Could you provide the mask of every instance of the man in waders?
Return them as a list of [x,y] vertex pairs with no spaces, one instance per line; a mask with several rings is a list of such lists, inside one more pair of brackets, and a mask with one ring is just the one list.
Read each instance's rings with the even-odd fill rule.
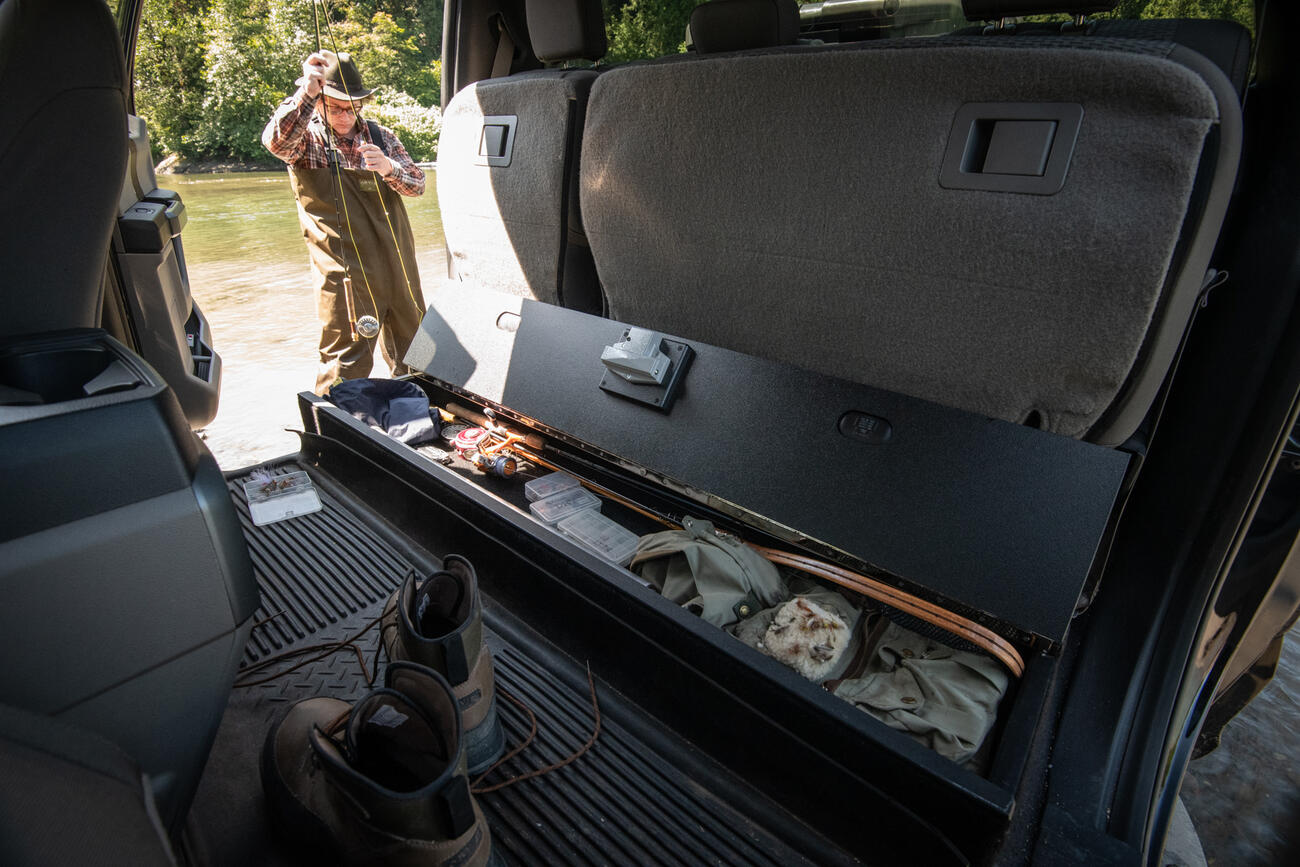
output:
[[396,377],[409,371],[402,361],[424,313],[411,227],[401,197],[423,195],[426,179],[393,132],[372,121],[362,121],[355,112],[374,91],[364,87],[355,63],[348,54],[319,51],[306,59],[296,92],[281,103],[262,134],[263,145],[289,165],[302,230],[313,265],[322,330],[316,392],[323,395],[337,381],[367,377],[373,365],[374,338],[379,337],[382,354]]

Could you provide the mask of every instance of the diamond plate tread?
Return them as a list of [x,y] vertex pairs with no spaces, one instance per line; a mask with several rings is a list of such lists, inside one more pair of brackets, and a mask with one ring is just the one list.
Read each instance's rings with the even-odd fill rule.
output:
[[[343,635],[335,627],[352,628],[358,615],[379,601],[387,599],[413,565],[369,527],[360,521],[317,484],[322,511],[258,527],[252,523],[244,490],[248,475],[227,481],[248,545],[262,599],[243,659],[244,666],[293,648],[310,638],[313,642]],[[289,460],[267,468],[275,476],[309,469]]]
[[[478,797],[493,832],[494,847],[512,864],[645,865],[727,864],[782,865],[810,863],[708,792],[707,781],[692,780],[655,755],[618,723],[603,715],[600,735],[592,748],[569,766]],[[533,744],[482,781],[488,785],[537,770],[572,755],[588,741],[595,723],[589,694],[571,688],[488,629],[487,641],[494,653],[499,712],[506,734],[507,750],[524,741],[530,728],[527,716],[506,694],[522,700],[536,715],[538,732]],[[369,687],[354,653],[345,649],[264,685],[237,689],[231,706],[252,719],[254,728],[265,732],[291,703],[324,695],[351,702],[364,695]],[[376,628],[360,639],[368,671],[372,665],[379,638]],[[316,635],[320,640],[347,637],[347,626]],[[383,607],[378,603],[356,620],[358,630]],[[610,695],[597,678],[598,697]],[[380,676],[386,659],[381,653]]]

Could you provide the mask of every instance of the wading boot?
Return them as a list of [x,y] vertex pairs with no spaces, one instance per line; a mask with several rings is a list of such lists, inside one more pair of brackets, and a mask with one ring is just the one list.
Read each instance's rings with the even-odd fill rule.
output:
[[469,772],[472,777],[489,768],[504,751],[504,734],[496,711],[492,654],[483,641],[482,608],[475,570],[468,560],[455,554],[444,557],[443,568],[423,580],[410,573],[386,604],[381,619],[381,636],[390,661],[409,660],[439,672],[452,684],[463,718]]
[[490,830],[469,788],[460,718],[450,685],[439,674],[416,664],[399,662],[388,665],[384,684],[354,704],[330,698],[316,698],[297,703],[270,731],[260,760],[263,785],[276,825],[298,848],[319,856],[323,864],[479,867],[503,863],[491,853]]

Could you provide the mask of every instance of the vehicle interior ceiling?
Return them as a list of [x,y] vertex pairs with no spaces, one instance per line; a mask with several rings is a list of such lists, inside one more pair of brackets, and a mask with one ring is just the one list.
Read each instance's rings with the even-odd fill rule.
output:
[[[1161,830],[1197,732],[1175,729],[1246,628],[1212,606],[1295,415],[1300,323],[1292,296],[1297,264],[1297,71],[1282,49],[1292,10],[1259,13],[1250,88],[1251,34],[1228,21],[1005,25],[1005,16],[1074,12],[1072,3],[965,0],[970,27],[923,40],[885,40],[871,18],[800,17],[795,4],[715,0],[695,10],[687,55],[608,65],[600,0],[464,1],[447,40],[438,182],[450,267],[411,354],[431,403],[468,405],[461,418],[546,436],[553,465],[603,484],[606,511],[643,535],[660,528],[652,516],[694,514],[832,572],[880,576],[878,591],[1008,647],[1019,663],[987,744],[969,767],[938,756],[703,622],[647,594],[628,574],[534,528],[520,487],[388,442],[325,401],[303,396],[304,449],[276,469],[311,471],[329,507],[318,515],[255,530],[242,493],[248,470],[220,469],[190,431],[215,415],[221,367],[176,249],[184,206],[153,183],[144,128],[124,123],[130,98],[115,25],[99,0],[0,0],[0,80],[17,120],[0,140],[8,204],[39,200],[55,166],[77,203],[62,209],[5,208],[0,239],[10,274],[0,326],[0,472],[7,481],[0,650],[11,661],[0,719],[3,824],[74,860],[79,842],[49,833],[53,804],[77,803],[106,824],[90,832],[124,863],[280,863],[256,797],[256,754],[270,717],[298,697],[365,690],[354,659],[312,659],[294,680],[257,682],[269,659],[309,646],[346,646],[405,573],[459,550],[480,565],[500,680],[537,711],[542,765],[579,749],[591,722],[581,659],[624,659],[599,688],[606,752],[535,805],[516,787],[483,802],[501,845],[517,859],[572,862],[574,814],[593,847],[708,846],[724,862],[835,863],[875,845],[886,856],[918,851],[863,830],[850,804],[872,804],[937,862],[977,860],[1059,838],[1116,839],[1140,853]],[[663,414],[592,389],[586,367],[626,324],[691,343],[696,357],[674,411]],[[846,802],[816,811],[784,798],[827,773]],[[640,811],[594,831],[589,790]],[[854,439],[854,413],[892,429],[891,452]],[[723,732],[699,719],[757,705],[749,732]],[[765,769],[745,753],[786,738],[790,755]],[[763,469],[692,444],[724,437]],[[522,740],[529,718],[508,706],[507,734]],[[900,33],[934,33],[929,7]],[[810,195],[807,166],[832,167]],[[45,150],[21,147],[37,128]]]

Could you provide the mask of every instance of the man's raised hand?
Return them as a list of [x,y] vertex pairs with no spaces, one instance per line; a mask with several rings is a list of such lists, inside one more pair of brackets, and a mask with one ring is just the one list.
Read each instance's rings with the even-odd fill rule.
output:
[[314,98],[320,95],[323,83],[323,73],[329,62],[329,58],[326,52],[315,52],[304,61],[302,69],[303,73],[302,82],[305,86],[308,96]]
[[362,158],[364,166],[367,170],[376,172],[382,176],[387,176],[393,172],[393,162],[385,156],[381,148],[372,144],[364,143],[359,146],[359,153]]

